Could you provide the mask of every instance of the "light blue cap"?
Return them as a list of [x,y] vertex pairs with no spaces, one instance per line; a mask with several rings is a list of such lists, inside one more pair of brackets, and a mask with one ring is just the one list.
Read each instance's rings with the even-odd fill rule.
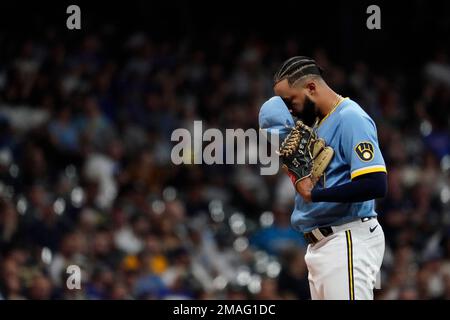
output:
[[269,134],[277,130],[281,141],[285,139],[285,138],[294,126],[294,120],[287,107],[283,100],[278,96],[274,96],[265,102],[262,106],[259,113],[259,123],[260,129],[265,129]]

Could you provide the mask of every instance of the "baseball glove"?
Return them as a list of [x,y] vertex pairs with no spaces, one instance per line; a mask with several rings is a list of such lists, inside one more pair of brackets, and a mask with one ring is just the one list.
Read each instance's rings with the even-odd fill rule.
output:
[[316,134],[311,127],[305,125],[302,121],[298,120],[294,127],[282,143],[279,152],[282,162],[283,169],[286,170],[292,181],[295,185],[304,178],[309,177],[315,185],[319,179],[323,174],[334,156],[334,150],[330,147],[326,145],[323,139],[318,138]]

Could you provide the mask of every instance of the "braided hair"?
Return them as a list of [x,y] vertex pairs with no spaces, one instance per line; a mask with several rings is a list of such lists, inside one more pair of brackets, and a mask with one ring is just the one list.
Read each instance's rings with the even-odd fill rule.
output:
[[302,78],[309,75],[315,75],[322,76],[322,70],[316,63],[314,59],[304,56],[294,56],[284,62],[274,76],[274,84],[275,84],[287,78],[289,85],[292,85]]

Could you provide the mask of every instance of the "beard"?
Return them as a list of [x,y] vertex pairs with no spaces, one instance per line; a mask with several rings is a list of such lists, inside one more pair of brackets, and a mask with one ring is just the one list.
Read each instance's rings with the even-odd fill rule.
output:
[[312,101],[306,96],[302,111],[298,112],[295,112],[294,116],[295,116],[305,123],[305,124],[309,126],[313,126],[316,120],[320,115],[320,114],[317,109],[315,103]]

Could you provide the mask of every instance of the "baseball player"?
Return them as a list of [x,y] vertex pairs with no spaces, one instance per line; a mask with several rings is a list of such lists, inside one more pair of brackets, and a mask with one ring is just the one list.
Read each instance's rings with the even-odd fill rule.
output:
[[[281,160],[296,188],[295,207],[291,217],[292,226],[304,235],[309,244],[305,256],[312,299],[337,299],[341,300],[372,299],[377,275],[381,267],[385,246],[384,233],[378,222],[374,199],[384,197],[387,191],[387,170],[378,145],[377,132],[375,123],[357,103],[348,98],[344,98],[332,90],[322,78],[322,71],[313,59],[301,55],[285,61],[274,77],[274,91],[277,96],[270,99],[261,107],[259,120],[261,129],[278,129],[296,123],[289,136],[282,132],[286,138],[280,149]],[[315,141],[320,141],[333,151],[326,161],[317,161],[316,152],[303,150],[313,150]],[[318,175],[316,166],[318,162],[326,167]],[[319,150],[325,150],[323,144]],[[295,122],[296,117],[302,121]]]

